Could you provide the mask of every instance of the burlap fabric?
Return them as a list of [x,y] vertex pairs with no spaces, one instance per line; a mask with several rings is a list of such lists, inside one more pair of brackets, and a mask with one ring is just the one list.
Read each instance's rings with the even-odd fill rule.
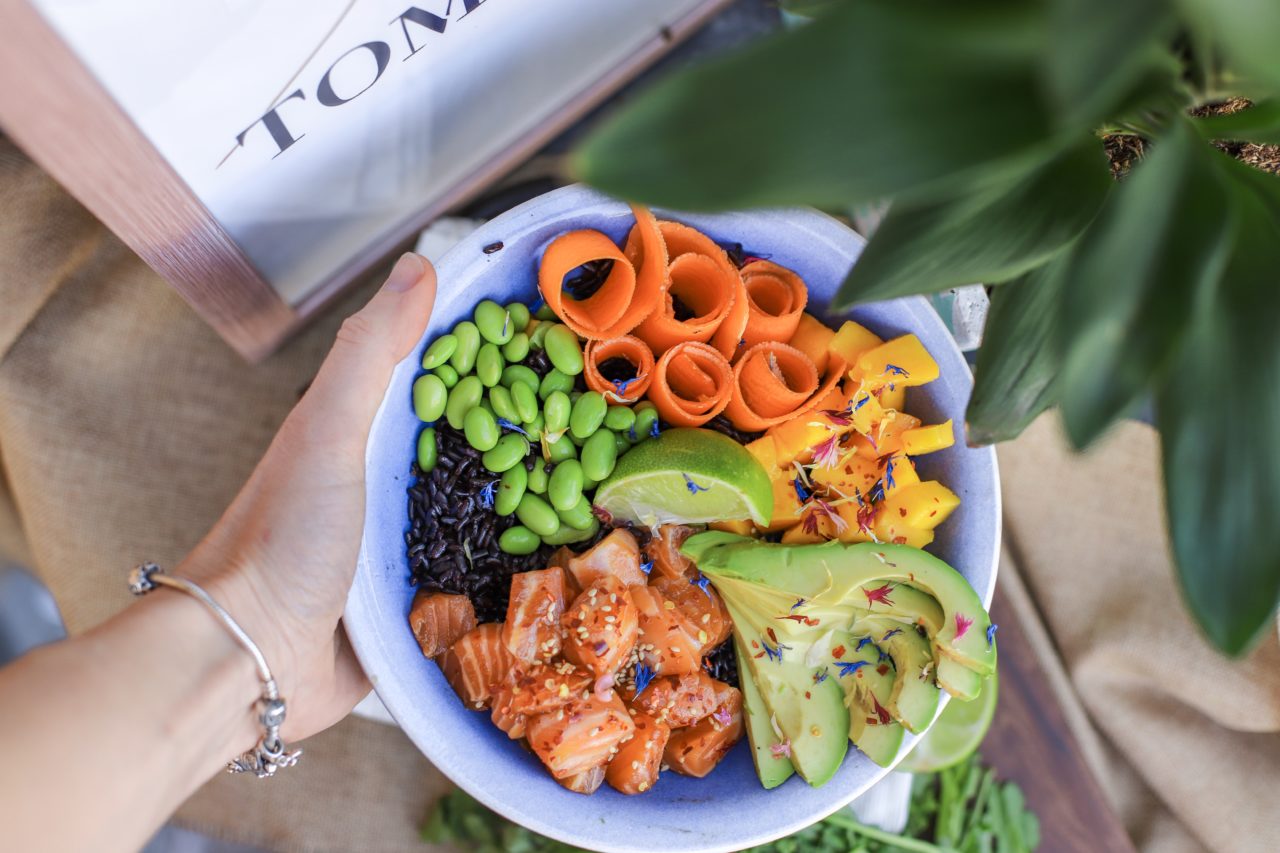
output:
[[[25,561],[52,587],[71,632],[83,631],[129,603],[121,581],[125,568],[144,557],[172,564],[204,533],[241,484],[315,370],[341,318],[367,296],[372,280],[265,363],[251,367],[229,350],[161,280],[29,162],[0,139],[0,465],[0,555]],[[1275,850],[1280,826],[1274,795],[1280,783],[1280,649],[1273,635],[1245,662],[1229,663],[1210,652],[1186,618],[1171,579],[1161,526],[1154,436],[1143,426],[1124,426],[1089,458],[1067,455],[1048,418],[1002,452],[1007,532],[1013,557],[1040,605],[1093,727],[1079,732],[1105,766],[1104,783],[1140,848],[1161,853],[1208,848],[1226,852]],[[306,743],[306,765],[265,785],[227,776],[213,780],[183,807],[177,820],[217,836],[279,850],[423,850],[415,829],[445,783],[399,731],[353,718]],[[74,773],[75,756],[55,754],[49,757]]]

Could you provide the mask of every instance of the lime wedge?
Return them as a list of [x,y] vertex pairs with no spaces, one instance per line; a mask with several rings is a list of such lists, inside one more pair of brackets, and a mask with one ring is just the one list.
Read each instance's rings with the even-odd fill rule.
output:
[[973,701],[965,702],[952,699],[932,726],[897,768],[909,772],[926,773],[936,772],[966,760],[981,744],[991,724],[997,703],[998,689],[998,676],[993,674],[983,686],[980,694]]
[[671,429],[634,447],[619,459],[613,472],[598,488],[594,503],[614,516],[644,526],[671,523],[703,523],[726,520],[750,519],[763,526],[768,523],[772,512],[772,487],[766,472],[753,456],[734,440],[711,430],[679,428]]

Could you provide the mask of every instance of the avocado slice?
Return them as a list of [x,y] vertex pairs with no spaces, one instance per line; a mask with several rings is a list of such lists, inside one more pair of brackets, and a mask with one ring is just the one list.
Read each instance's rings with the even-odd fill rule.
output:
[[774,626],[772,613],[740,608],[731,595],[724,595],[733,622],[735,636],[746,654],[739,660],[745,660],[770,716],[771,723],[776,722],[790,748],[790,761],[801,777],[814,787],[826,784],[838,770],[848,749],[849,717],[839,685],[831,678],[821,678],[821,673],[805,661],[817,631],[810,631],[808,635],[789,636],[786,642],[774,642],[767,633]]
[[885,651],[892,660],[895,672],[894,682],[886,707],[895,719],[910,732],[922,733],[937,715],[939,692],[932,677],[933,659],[929,641],[913,627],[886,617],[872,616],[859,619],[854,622],[851,633],[860,644],[865,637]]
[[[894,583],[885,579],[879,579],[858,587],[863,600],[855,609],[856,615],[885,616],[909,624],[923,626],[931,637],[935,635],[942,629],[945,619],[943,609],[932,596],[904,583]],[[891,590],[886,594],[876,595],[877,590],[882,590],[886,583],[891,584]],[[858,592],[854,593],[854,603],[858,604]]]
[[[963,576],[942,561],[921,550],[906,546],[876,543],[845,544],[838,541],[808,545],[783,545],[752,540],[717,544],[696,541],[707,534],[698,534],[687,540],[695,545],[685,553],[699,553],[698,568],[707,576],[735,578],[771,586],[818,604],[868,605],[868,594],[876,605],[894,606],[893,592],[900,583],[933,597],[943,610],[943,623],[933,638],[942,654],[985,676],[994,672],[997,658],[995,644],[989,639],[990,619],[976,593]],[[884,582],[880,588],[865,589],[864,585],[877,580]]]
[[782,742],[770,721],[770,713],[761,695],[750,666],[747,662],[747,654],[739,637],[735,636],[734,641],[737,653],[739,680],[744,702],[745,721],[753,759],[762,786],[766,789],[776,788],[796,773],[794,766],[788,758],[782,755],[775,755],[773,747]]
[[935,659],[936,666],[935,675],[938,685],[953,697],[962,701],[971,701],[977,698],[983,686],[984,677],[960,663],[942,654],[938,654]]
[[879,649],[873,644],[863,644],[859,649],[859,640],[847,633],[838,633],[834,646],[843,648],[843,652],[837,660],[846,665],[832,664],[835,678],[845,693],[849,717],[849,737],[858,749],[879,766],[889,767],[896,758],[901,747],[904,735],[904,728],[892,719],[887,710],[895,679],[892,668],[886,664],[882,670]]

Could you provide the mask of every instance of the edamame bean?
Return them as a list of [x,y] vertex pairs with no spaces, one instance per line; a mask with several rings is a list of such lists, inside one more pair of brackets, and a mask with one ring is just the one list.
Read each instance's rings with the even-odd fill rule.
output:
[[539,395],[541,399],[546,400],[550,394],[556,391],[561,391],[567,394],[574,388],[574,379],[566,374],[554,368],[542,378],[539,388]]
[[658,412],[653,408],[643,409],[636,407],[636,419],[632,429],[628,431],[629,439],[634,431],[636,442],[642,441],[650,437],[654,426],[658,421]]
[[529,352],[529,337],[523,332],[519,332],[512,336],[511,340],[502,346],[501,351],[504,358],[509,362],[518,362],[524,360],[527,356]]
[[450,426],[456,429],[463,429],[466,414],[478,405],[484,392],[483,386],[478,378],[474,376],[463,376],[449,395],[445,411],[446,418]]
[[455,326],[452,333],[457,341],[457,346],[448,361],[461,376],[469,374],[473,369],[481,341],[480,333],[474,323],[467,321],[462,321]]
[[546,335],[553,324],[546,321],[534,321],[537,323],[529,333],[530,343],[531,349],[543,349]]
[[631,445],[629,441],[623,433],[613,433],[616,451],[616,455],[620,456],[628,450]]
[[497,415],[494,412],[490,403],[486,398],[482,398],[478,404],[478,407],[486,411],[496,419]]
[[583,530],[590,527],[595,518],[591,508],[591,503],[584,497],[579,495],[578,500],[567,510],[557,510],[559,518],[563,524],[578,530]]
[[517,333],[526,331],[531,318],[531,314],[529,308],[525,304],[518,302],[513,302],[506,305],[505,307],[511,319],[512,327]]
[[535,394],[539,391],[540,379],[532,369],[526,366],[513,364],[508,366],[502,371],[501,384],[509,389],[518,383],[527,385]]
[[500,549],[506,553],[517,555],[528,555],[537,550],[541,543],[538,535],[524,526],[517,525],[507,529],[499,537],[498,544]]
[[425,352],[421,363],[424,369],[432,370],[446,363],[458,347],[459,342],[457,337],[452,334],[444,334],[437,338],[428,348]]
[[584,475],[584,493],[595,489],[599,485],[599,481],[589,478]]
[[515,406],[510,390],[498,385],[490,388],[488,399],[496,415],[514,424],[518,425],[524,422]]
[[475,365],[476,375],[485,387],[493,387],[499,384],[505,363],[497,345],[489,342],[479,348]]
[[517,330],[513,326],[510,315],[505,308],[491,300],[483,300],[476,307],[474,314],[474,321],[481,335],[488,341],[499,345],[507,343]]
[[588,438],[581,452],[581,462],[584,475],[596,481],[602,481],[607,478],[613,469],[617,458],[617,452],[614,435],[608,431],[599,431]]
[[562,434],[555,442],[548,439],[545,443],[547,461],[554,463],[559,463],[567,459],[577,458],[577,449],[568,434]]
[[492,449],[498,442],[500,434],[495,417],[481,406],[477,405],[465,414],[463,428],[468,443],[477,450],[484,452]]
[[585,393],[574,403],[570,419],[570,431],[576,438],[585,439],[598,431],[604,420],[607,410],[607,404],[604,398],[599,392],[591,391]]
[[459,376],[456,370],[450,365],[443,364],[434,369],[433,373],[442,380],[447,389],[451,389],[456,385],[459,380]]
[[533,468],[528,471],[527,484],[527,489],[531,492],[538,494],[544,494],[547,490],[549,482],[549,476],[546,470],[546,464],[540,459],[535,459]]
[[551,307],[544,302],[538,308],[534,316],[541,320],[551,320],[555,319],[555,314]]
[[438,447],[436,439],[436,431],[434,427],[426,427],[419,434],[417,445],[417,460],[420,470],[425,473],[429,472],[434,469],[438,456]]
[[521,499],[517,506],[516,515],[520,522],[529,529],[541,536],[552,535],[560,529],[560,519],[551,506],[539,496],[527,492]]
[[517,433],[509,433],[499,438],[494,446],[482,454],[481,461],[486,469],[495,473],[503,473],[518,465],[528,453],[529,447],[528,441],[521,435]]
[[569,510],[582,499],[583,477],[583,466],[574,458],[559,463],[551,473],[548,484],[547,496],[552,506],[558,511]]
[[635,422],[635,414],[628,406],[609,406],[604,419],[604,426],[616,432],[626,432]]
[[591,539],[598,533],[600,526],[599,521],[593,517],[592,522],[585,530],[578,530],[567,524],[562,524],[560,530],[556,533],[543,538],[543,542],[548,545],[557,546],[577,543]]
[[544,348],[554,367],[569,376],[576,376],[584,370],[584,359],[582,349],[576,334],[566,326],[558,323],[548,331],[544,339]]
[[525,422],[524,427],[527,436],[531,442],[539,442],[544,432],[543,419],[543,415],[539,412],[532,421]]
[[509,394],[521,422],[527,424],[533,422],[540,412],[536,392],[532,390],[522,382],[516,382],[510,387]]
[[425,374],[417,378],[413,384],[412,393],[414,410],[419,420],[429,423],[433,423],[439,419],[444,412],[448,396],[448,390],[443,382],[439,377],[432,374]]
[[561,391],[556,391],[547,396],[543,408],[546,432],[552,434],[560,432],[568,427],[572,411],[572,405],[567,394]]
[[497,515],[505,517],[511,515],[515,510],[520,500],[526,492],[527,486],[528,471],[523,464],[517,464],[504,472],[496,492],[494,504],[494,511]]

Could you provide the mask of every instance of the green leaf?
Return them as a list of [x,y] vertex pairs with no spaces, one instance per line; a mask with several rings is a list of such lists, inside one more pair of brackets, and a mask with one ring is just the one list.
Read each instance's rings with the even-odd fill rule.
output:
[[1280,144],[1280,100],[1268,100],[1230,115],[1210,116],[1193,119],[1194,125],[1206,139],[1215,139],[1252,142],[1260,144]]
[[1064,260],[1058,259],[994,290],[975,369],[975,384],[966,415],[966,437],[971,446],[1014,439],[1040,414],[1056,402],[1057,354],[1053,345],[1054,325],[1063,280]]
[[1219,163],[1226,159],[1203,142],[1187,122],[1179,121],[1153,144],[1153,151],[1111,195],[1101,214],[1075,248],[1064,289],[1059,330],[1063,351],[1061,406],[1068,435],[1078,448],[1092,442],[1112,421],[1135,405],[1166,369],[1185,333],[1195,300],[1220,277],[1230,243],[1229,205]]
[[1280,62],[1277,57],[1277,50],[1280,45],[1280,5],[1272,0],[1179,0],[1183,11],[1196,28],[1215,42],[1237,70],[1250,77],[1263,87],[1275,88],[1280,85]]
[[1197,303],[1187,345],[1157,397],[1157,423],[1161,430],[1167,513],[1180,578],[1190,610],[1214,645],[1228,654],[1239,655],[1273,627],[1272,616],[1280,599],[1280,528],[1273,515],[1280,501],[1280,337],[1277,333],[1280,304],[1276,283],[1280,262],[1280,181],[1230,162],[1238,232],[1220,286]]
[[1096,215],[1112,185],[1102,145],[1091,136],[1052,161],[1028,173],[976,191],[970,190],[936,201],[904,201],[895,203],[848,275],[834,302],[840,311],[853,303],[942,290],[976,282],[1003,282],[1040,265],[1078,236]]
[[796,203],[838,206],[960,183],[986,171],[1026,164],[1051,152],[1053,123],[1042,90],[1037,63],[1047,37],[1042,12],[1030,3],[860,0],[838,6],[818,22],[758,43],[747,50],[660,83],[600,129],[575,154],[570,168],[582,179],[614,195],[685,209],[731,208]]

